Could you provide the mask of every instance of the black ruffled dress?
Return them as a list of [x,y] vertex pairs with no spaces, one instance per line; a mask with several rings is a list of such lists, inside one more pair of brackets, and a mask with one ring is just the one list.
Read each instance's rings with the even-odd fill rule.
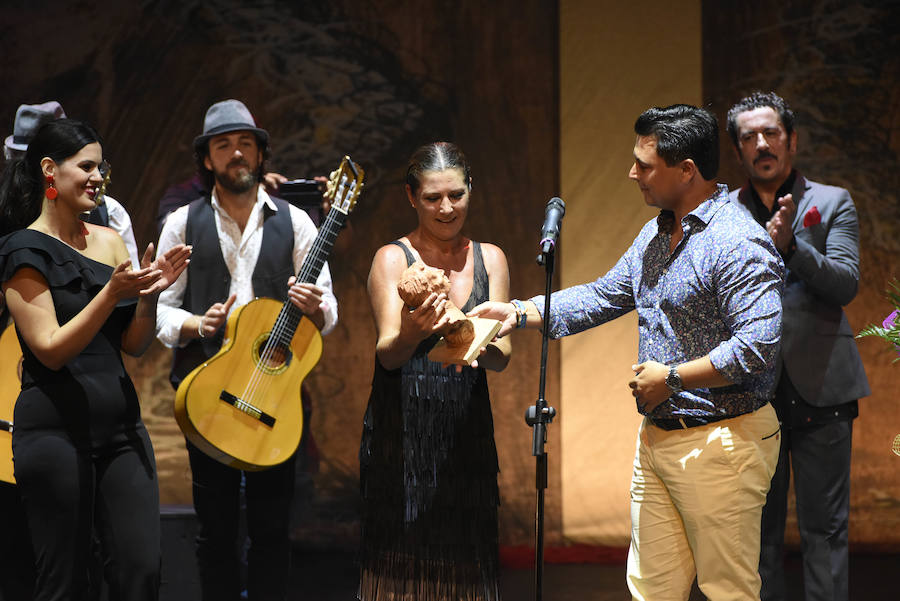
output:
[[[100,537],[110,598],[151,601],[159,597],[159,502],[156,467],[150,440],[141,418],[137,394],[121,358],[121,336],[135,314],[136,298],[118,303],[98,333],[78,355],[57,371],[42,364],[19,336],[23,357],[22,388],[14,408],[13,455],[16,479],[25,507],[38,569],[35,599],[82,598],[95,583],[89,582],[92,531]],[[63,325],[80,312],[109,280],[114,268],[86,257],[59,240],[35,230],[25,228],[0,239],[0,283],[9,280],[23,267],[37,270],[49,286],[58,322]]]

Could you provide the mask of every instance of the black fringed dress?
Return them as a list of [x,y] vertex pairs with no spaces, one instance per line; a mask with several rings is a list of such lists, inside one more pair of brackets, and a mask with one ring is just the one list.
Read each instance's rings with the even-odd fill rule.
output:
[[[385,370],[376,359],[372,390],[364,422],[360,454],[362,507],[361,576],[359,598],[364,601],[499,601],[498,510],[499,500],[497,480],[498,464],[485,370],[466,367],[459,373],[427,359],[427,353],[438,339],[433,337],[421,343],[409,361],[397,370]],[[489,285],[479,243],[473,242],[474,263],[472,292],[462,310],[466,311],[489,299]],[[416,259],[403,243],[396,241],[405,251],[409,265]]]

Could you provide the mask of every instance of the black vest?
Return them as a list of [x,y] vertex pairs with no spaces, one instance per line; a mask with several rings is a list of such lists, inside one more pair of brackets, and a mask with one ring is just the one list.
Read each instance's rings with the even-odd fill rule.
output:
[[105,203],[95,207],[89,214],[82,214],[81,216],[84,221],[97,225],[108,227],[110,222],[108,209]]
[[[184,243],[193,246],[191,258],[187,271],[188,281],[181,308],[201,316],[213,304],[227,300],[232,278],[223,258],[216,227],[214,213],[209,196],[192,201],[189,207]],[[287,281],[294,272],[293,258],[294,238],[289,204],[281,199],[271,198],[278,208],[276,212],[264,206],[264,224],[260,252],[251,278],[255,297],[268,297],[283,301],[287,300]],[[224,337],[224,326],[214,336],[202,339],[193,339],[184,347],[175,349],[170,381],[175,388],[195,368],[219,351]]]

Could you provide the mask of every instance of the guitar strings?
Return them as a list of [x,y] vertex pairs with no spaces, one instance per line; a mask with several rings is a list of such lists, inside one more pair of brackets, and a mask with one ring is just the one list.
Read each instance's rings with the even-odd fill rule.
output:
[[[285,333],[295,330],[303,315],[289,300],[282,308],[260,355],[259,364],[268,365],[279,347],[289,347],[290,340],[283,340]],[[253,402],[257,395],[265,396],[268,391],[269,385],[260,386],[260,381],[267,385],[270,381],[264,378],[267,370],[261,369],[258,364],[254,366],[253,374],[249,380],[242,395],[248,402]],[[321,244],[315,244],[309,255],[314,260],[310,261],[305,261],[298,278],[302,282],[310,281],[312,271],[320,271],[323,264],[325,253],[321,252]],[[326,222],[323,226],[328,234],[334,234],[331,226],[337,220],[336,215],[333,219],[326,218]],[[322,237],[318,242],[325,241]]]
[[[309,254],[313,258],[311,262],[305,261],[298,276],[299,281],[310,282],[314,280],[313,274],[319,274],[333,245],[334,240],[341,225],[338,221],[340,215],[347,216],[339,207],[337,211],[330,211],[323,226],[326,236],[321,236],[317,238]],[[280,341],[285,332],[295,330],[303,316],[292,303],[286,302],[274,325],[260,358],[261,363],[267,364],[272,357],[278,345],[289,346],[290,340]],[[357,189],[359,182],[352,179],[348,181],[347,173],[343,173],[343,164],[340,174],[342,178],[333,198],[338,199],[342,202],[348,198],[347,193],[352,197]],[[242,396],[251,401],[259,391],[259,381],[263,379],[264,371],[255,366],[253,375],[247,385]],[[333,203],[333,208],[337,208],[337,203]],[[274,337],[277,344],[271,343]]]
[[[242,399],[247,403],[253,404],[258,393],[264,397],[270,386],[270,380],[264,378],[266,370],[260,368],[260,364],[268,365],[279,346],[290,348],[290,340],[281,340],[284,334],[295,331],[303,316],[302,312],[288,300],[282,308],[264,345],[264,349],[242,394]],[[341,226],[338,215],[347,215],[341,209],[329,211],[323,226],[326,236],[318,236],[307,257],[312,261],[305,260],[297,279],[302,282],[312,282],[320,272],[331,250],[338,231]],[[349,182],[346,174],[341,172],[342,178],[334,197],[344,201],[348,192],[353,196],[359,182],[353,179]],[[285,359],[290,351],[285,350]],[[334,202],[332,208],[336,208]]]

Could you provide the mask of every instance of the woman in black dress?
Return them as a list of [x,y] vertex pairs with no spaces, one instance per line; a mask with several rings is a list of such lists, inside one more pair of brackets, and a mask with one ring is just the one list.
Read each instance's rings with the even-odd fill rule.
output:
[[418,227],[406,236],[377,250],[367,283],[377,330],[375,376],[365,420],[360,456],[363,501],[360,598],[364,601],[474,601],[499,599],[497,458],[485,369],[501,370],[508,364],[511,348],[507,337],[489,344],[474,367],[446,367],[428,360],[427,353],[439,337],[435,333],[446,323],[445,294],[433,294],[419,307],[407,308],[397,293],[397,284],[403,271],[416,260],[443,270],[451,282],[449,299],[465,312],[485,300],[508,300],[509,276],[505,254],[493,244],[474,242],[462,234],[469,204],[471,177],[465,157],[455,145],[441,142],[423,146],[412,156],[407,173],[406,197],[418,216]]
[[82,222],[78,215],[93,208],[101,180],[102,151],[98,134],[88,125],[64,118],[44,125],[30,144],[24,158],[9,163],[0,180],[0,233],[6,234],[0,241],[0,281],[8,310],[13,317],[24,357],[22,387],[14,411],[13,453],[15,474],[26,512],[37,564],[35,599],[82,599],[87,593],[92,530],[99,536],[110,598],[155,601],[158,597],[160,558],[158,490],[155,462],[150,440],[142,423],[135,389],[123,366],[120,351],[139,356],[153,340],[157,297],[187,266],[190,249],[182,245],[154,262],[152,245],[145,251],[140,268],[132,269],[125,244],[114,230]]

